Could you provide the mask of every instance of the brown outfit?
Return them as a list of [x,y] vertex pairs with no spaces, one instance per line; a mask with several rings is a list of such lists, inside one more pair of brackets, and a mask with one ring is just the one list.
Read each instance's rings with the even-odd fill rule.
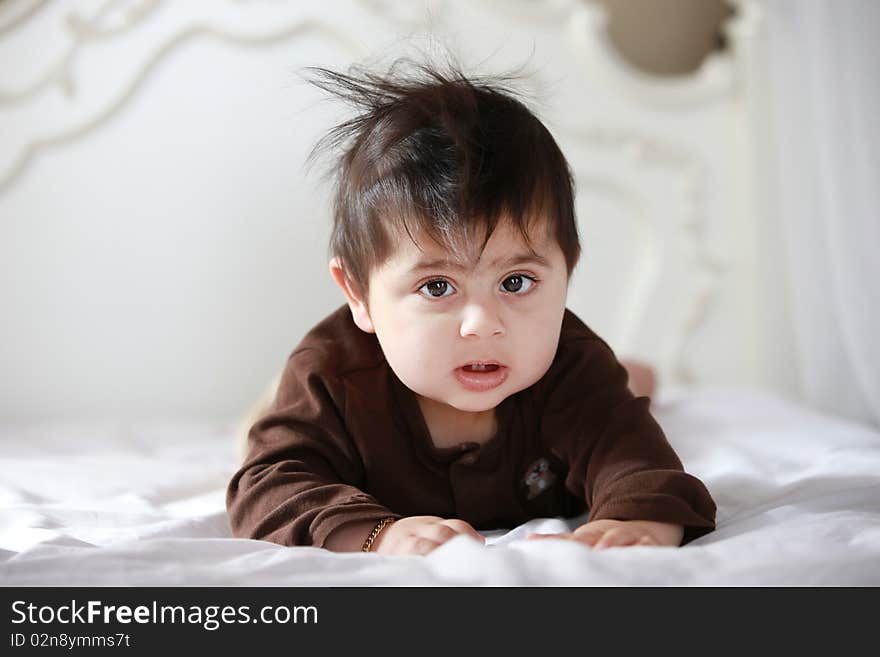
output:
[[273,406],[250,430],[248,458],[228,485],[227,506],[234,535],[286,544],[323,546],[329,534],[343,524],[393,516],[430,515],[467,520],[478,529],[511,528],[535,517],[576,516],[590,508],[589,519],[652,520],[685,525],[684,543],[714,529],[715,505],[703,483],[686,472],[650,412],[648,397],[634,398],[627,386],[627,374],[606,343],[566,309],[557,352],[549,371],[534,385],[506,398],[496,409],[498,432],[486,444],[468,443],[446,448],[434,447],[415,395],[397,378],[385,359],[376,336],[359,330],[345,304],[313,328],[289,357]]

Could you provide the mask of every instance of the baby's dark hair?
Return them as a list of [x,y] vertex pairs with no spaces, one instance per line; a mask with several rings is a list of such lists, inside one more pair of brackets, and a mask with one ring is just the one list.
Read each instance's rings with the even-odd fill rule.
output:
[[574,209],[574,182],[566,160],[547,128],[505,85],[516,76],[466,77],[457,65],[448,63],[445,71],[406,59],[396,61],[384,76],[354,66],[345,73],[310,66],[310,83],[355,106],[361,113],[331,129],[314,147],[307,160],[326,150],[342,148],[329,171],[335,179],[334,216],[330,253],[340,258],[350,283],[366,301],[371,271],[392,255],[396,237],[405,231],[418,246],[414,233],[425,234],[463,261],[472,256],[475,243],[481,254],[499,221],[510,219],[530,249],[529,231],[535,226],[545,226],[564,254],[569,276],[578,262],[580,248]]

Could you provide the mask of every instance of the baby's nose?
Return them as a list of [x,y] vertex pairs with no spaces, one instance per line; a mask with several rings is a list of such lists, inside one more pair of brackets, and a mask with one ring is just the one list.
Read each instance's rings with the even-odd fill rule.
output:
[[503,336],[506,331],[500,313],[490,304],[470,304],[465,309],[460,332],[462,337],[488,337]]

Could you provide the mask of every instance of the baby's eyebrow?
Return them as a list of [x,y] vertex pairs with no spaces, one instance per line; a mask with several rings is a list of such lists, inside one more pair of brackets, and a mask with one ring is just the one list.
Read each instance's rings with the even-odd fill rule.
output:
[[[494,268],[506,268],[530,264],[549,268],[550,264],[548,260],[539,254],[520,253],[506,258],[497,258],[489,265]],[[414,274],[426,270],[449,269],[460,271],[470,268],[459,262],[442,258],[438,259],[423,261],[418,261],[408,272],[408,274]]]

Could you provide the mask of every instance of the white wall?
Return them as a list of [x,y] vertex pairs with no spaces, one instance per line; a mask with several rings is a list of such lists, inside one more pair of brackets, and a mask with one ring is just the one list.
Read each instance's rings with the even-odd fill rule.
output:
[[343,114],[295,75],[306,64],[340,68],[367,58],[388,61],[427,29],[473,64],[488,59],[481,70],[496,71],[530,60],[535,109],[558,139],[578,175],[578,204],[585,250],[569,303],[623,354],[654,360],[665,380],[765,385],[770,380],[761,359],[766,330],[759,318],[757,257],[747,166],[750,155],[743,66],[735,56],[716,58],[688,80],[661,83],[629,72],[604,43],[599,15],[577,1],[483,2],[306,2],[59,2],[26,17],[27,2],[0,5],[0,372],[0,422],[77,418],[181,418],[230,420],[241,414],[284,361],[306,330],[343,301],[327,274],[328,194],[316,171],[305,172],[303,160],[314,141]]

